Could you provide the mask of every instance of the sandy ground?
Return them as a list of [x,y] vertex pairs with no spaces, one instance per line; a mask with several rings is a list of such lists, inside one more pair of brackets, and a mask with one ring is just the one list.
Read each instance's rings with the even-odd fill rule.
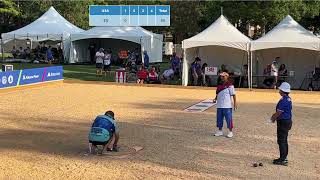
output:
[[[63,83],[63,84],[23,90],[12,92],[0,92],[0,179],[176,179],[298,179],[320,179],[320,92],[293,92],[292,96],[294,103],[294,124],[290,136],[289,167],[271,165],[272,159],[278,157],[278,148],[276,142],[275,124],[266,123],[274,108],[280,94],[273,90],[266,91],[258,90],[251,92],[244,90],[238,91],[239,110],[234,114],[235,126],[235,137],[231,139],[212,136],[215,126],[216,111],[214,107],[202,113],[185,113],[183,109],[204,99],[212,98],[215,93],[214,89],[192,89],[148,87],[106,85],[98,84]],[[143,146],[145,149],[134,155],[124,158],[101,156],[82,156],[87,146],[87,133],[94,117],[110,109],[115,111],[121,132],[120,146]],[[263,162],[265,167],[253,168],[252,162]]]

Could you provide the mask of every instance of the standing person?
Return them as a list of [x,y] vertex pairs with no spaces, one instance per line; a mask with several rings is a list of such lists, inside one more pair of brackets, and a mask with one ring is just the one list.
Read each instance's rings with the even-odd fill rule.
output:
[[144,55],[144,62],[143,63],[145,68],[148,69],[149,67],[149,55],[148,55],[146,50],[145,49],[143,53]]
[[201,59],[197,57],[196,60],[196,61],[197,62],[193,63],[192,68],[192,73],[194,85],[197,86],[198,84],[198,82],[199,76],[200,78],[203,74],[201,70]]
[[90,63],[93,64],[94,64],[95,56],[96,52],[96,48],[94,43],[92,42],[91,42],[88,48],[90,56]]
[[53,59],[54,60],[51,46],[49,46],[46,52],[46,59],[47,57],[48,64],[52,64]]
[[279,93],[282,97],[278,103],[276,107],[276,112],[272,115],[271,120],[273,122],[277,121],[277,142],[279,146],[280,156],[280,158],[273,160],[273,164],[278,165],[282,165],[287,166],[288,164],[287,156],[288,154],[288,133],[292,126],[292,101],[290,97],[289,98],[290,88],[290,84],[286,82],[283,82],[279,87]]
[[273,61],[271,65],[271,76],[275,78],[274,79],[273,88],[276,88],[276,86],[278,79],[278,61],[280,58],[281,57],[276,57]]
[[181,68],[180,63],[181,63],[180,58],[176,55],[175,51],[172,55],[171,59],[171,63],[172,69],[173,69],[176,76],[178,76],[179,80],[180,78],[180,66]]
[[106,77],[108,71],[109,73],[111,69],[111,52],[108,50],[110,49],[108,49],[105,54],[104,59],[104,68],[105,75]]
[[217,104],[217,126],[219,130],[213,135],[216,136],[222,136],[223,134],[222,127],[223,129],[223,121],[225,117],[227,124],[227,128],[229,129],[229,133],[227,135],[228,139],[233,137],[233,128],[232,107],[232,97],[233,99],[233,107],[235,111],[237,109],[237,105],[235,89],[233,85],[229,79],[229,74],[226,72],[222,72],[220,75],[223,82],[223,83],[217,86],[216,94],[216,98],[214,100]]
[[102,71],[103,65],[104,56],[105,56],[103,52],[103,48],[100,48],[98,52],[97,51],[95,55],[96,61],[96,75],[102,75]]
[[112,151],[117,152],[118,150],[117,144],[119,140],[120,136],[119,134],[119,130],[115,121],[114,112],[110,111],[108,111],[103,115],[101,115],[97,116],[92,125],[89,134],[88,138],[89,138],[89,153],[93,153],[99,148],[96,146],[100,145],[104,147],[97,153],[102,154],[106,147],[107,147],[107,151]]

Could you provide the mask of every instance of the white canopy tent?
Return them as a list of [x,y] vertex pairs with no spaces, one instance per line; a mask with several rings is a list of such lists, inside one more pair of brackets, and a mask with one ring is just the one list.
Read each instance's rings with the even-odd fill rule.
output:
[[125,48],[129,48],[123,41],[127,41],[135,43],[140,45],[142,53],[145,49],[148,54],[150,59],[150,63],[155,62],[162,62],[163,35],[153,33],[144,29],[141,27],[95,27],[83,32],[70,35],[71,42],[70,55],[70,63],[86,62],[89,61],[89,50],[88,52],[89,41],[98,39],[106,43],[102,43],[103,48],[119,48],[117,49]]
[[[6,33],[1,34],[3,44],[15,39],[22,40],[29,40],[32,42],[49,41],[47,40],[54,41],[59,41],[63,42],[63,46],[64,52],[69,52],[69,38],[70,34],[75,33],[79,33],[85,31],[77,27],[68,21],[57,12],[54,7],[50,7],[49,10],[36,20],[33,22],[19,29]],[[67,58],[69,56],[64,56]]]
[[[294,77],[288,79],[289,83],[291,83],[292,87],[296,89],[299,88],[307,72],[311,71],[316,67],[314,66],[319,66],[319,53],[320,39],[304,28],[299,24],[289,15],[288,15],[276,26],[264,36],[256,40],[251,42],[251,49],[253,55],[252,62],[253,67],[251,67],[254,74],[261,75],[266,64],[271,64],[273,59],[276,57],[280,57],[280,61],[279,64],[285,64],[288,71],[294,71]],[[257,85],[259,84],[259,81],[256,81]]]
[[249,62],[248,52],[249,48],[250,39],[237,30],[222,14],[216,21],[207,28],[200,33],[190,38],[183,41],[182,46],[184,50],[183,72],[182,75],[182,84],[187,87],[189,78],[188,76],[189,66],[196,56],[200,57],[202,59],[202,63],[206,63],[210,66],[221,66],[222,64],[227,65],[227,69],[233,66],[235,68],[242,69],[243,65]]

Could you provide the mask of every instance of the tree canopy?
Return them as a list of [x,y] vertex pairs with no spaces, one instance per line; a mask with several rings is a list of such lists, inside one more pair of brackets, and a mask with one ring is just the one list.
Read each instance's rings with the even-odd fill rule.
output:
[[306,28],[312,29],[315,33],[320,31],[320,1],[311,1],[297,0],[291,1],[285,0],[263,1],[172,1],[163,0],[139,1],[115,0],[116,1],[92,0],[81,1],[71,0],[59,0],[61,1],[46,0],[18,1],[6,0],[0,0],[0,19],[1,23],[0,28],[1,33],[10,31],[21,27],[32,22],[44,13],[50,6],[54,6],[60,14],[72,23],[81,28],[88,29],[89,25],[88,21],[89,17],[88,6],[93,4],[97,5],[118,4],[151,4],[171,4],[171,27],[145,27],[148,29],[158,32],[166,33],[169,32],[174,35],[176,43],[201,31],[215,21],[221,14],[221,6],[223,9],[223,13],[233,25],[234,23],[238,29],[245,34],[247,34],[248,25],[260,27],[255,33],[254,38],[258,38],[264,33],[270,30],[282,19],[289,14],[297,21]]

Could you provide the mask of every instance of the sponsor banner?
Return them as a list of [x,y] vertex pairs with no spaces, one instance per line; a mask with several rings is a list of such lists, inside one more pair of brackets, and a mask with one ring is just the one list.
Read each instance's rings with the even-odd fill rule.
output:
[[37,68],[33,69],[28,69],[22,70],[22,73],[20,79],[20,83],[19,85],[31,84],[36,83],[42,82],[42,77],[44,73],[44,69],[46,68]]
[[0,88],[15,87],[15,86],[32,84],[37,83],[45,82],[47,81],[62,80],[63,78],[63,67],[61,66],[53,66],[51,67],[39,68],[20,70],[16,71],[0,72]]
[[0,73],[0,88],[5,88],[10,87],[17,86],[20,72],[20,70],[15,71],[1,72]]
[[44,73],[45,74],[43,82],[44,81],[51,81],[56,80],[63,79],[63,67],[61,66],[52,66],[54,67],[49,67],[45,68]]

